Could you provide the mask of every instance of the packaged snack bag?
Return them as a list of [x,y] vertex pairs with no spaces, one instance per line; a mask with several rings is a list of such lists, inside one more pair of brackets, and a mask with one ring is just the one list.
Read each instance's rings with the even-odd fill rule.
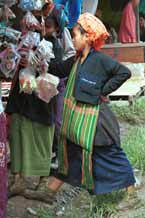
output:
[[43,74],[45,75],[40,75],[37,79],[37,87],[35,91],[37,96],[42,100],[47,103],[49,103],[53,97],[57,95],[58,93],[57,87],[59,83],[59,78],[53,75],[49,74]]
[[34,15],[29,11],[28,11],[24,17],[21,23],[22,25],[22,27],[23,31],[30,30],[30,31],[41,30],[41,25]]
[[30,10],[30,11],[33,10],[41,10],[45,2],[44,0],[20,0],[20,2],[19,7],[23,10],[27,11]]
[[28,94],[32,94],[33,90],[34,92],[37,86],[36,79],[35,80],[35,75],[32,74],[32,72],[31,68],[26,68],[22,69],[19,73],[19,78],[20,92],[23,92]]
[[20,56],[17,51],[15,46],[11,44],[5,49],[5,50],[0,53],[0,72],[7,78],[13,78],[14,75],[18,67],[19,62],[20,60]]

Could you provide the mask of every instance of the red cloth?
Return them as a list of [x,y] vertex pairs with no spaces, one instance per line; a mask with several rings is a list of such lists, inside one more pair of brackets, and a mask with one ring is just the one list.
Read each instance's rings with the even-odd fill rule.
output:
[[123,43],[130,43],[135,42],[137,41],[136,30],[136,18],[133,6],[131,2],[129,2],[124,9],[122,15],[121,23],[119,33],[119,41]]

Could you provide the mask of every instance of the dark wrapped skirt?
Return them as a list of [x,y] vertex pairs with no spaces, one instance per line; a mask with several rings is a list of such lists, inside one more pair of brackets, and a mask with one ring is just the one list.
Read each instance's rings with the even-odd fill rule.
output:
[[[92,157],[93,167],[93,171],[94,183],[95,187],[93,191],[93,194],[103,194],[122,189],[132,185],[136,182],[135,181],[132,168],[123,150],[119,147],[115,145],[111,145],[113,146],[94,146],[94,149]],[[80,186],[81,184],[81,172],[82,172],[81,168],[82,158],[82,148],[79,146],[72,143],[72,142],[68,141],[68,152],[69,168],[69,172],[68,176],[57,175],[57,177],[70,184],[74,186]]]

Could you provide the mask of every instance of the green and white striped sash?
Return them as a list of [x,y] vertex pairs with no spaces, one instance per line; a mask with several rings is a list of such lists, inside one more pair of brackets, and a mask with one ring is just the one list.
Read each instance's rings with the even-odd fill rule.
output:
[[98,118],[99,111],[99,107],[98,105],[94,106],[92,106],[88,104],[77,102],[73,96],[77,67],[79,62],[79,60],[77,60],[73,67],[69,77],[68,83],[67,84],[65,97],[64,101],[63,118],[60,137],[58,148],[59,170],[61,174],[67,175],[69,166],[68,167],[67,150],[67,139],[68,139],[77,145],[81,146],[82,148],[82,185],[89,189],[93,189],[92,163],[92,158],[93,146],[96,129]]

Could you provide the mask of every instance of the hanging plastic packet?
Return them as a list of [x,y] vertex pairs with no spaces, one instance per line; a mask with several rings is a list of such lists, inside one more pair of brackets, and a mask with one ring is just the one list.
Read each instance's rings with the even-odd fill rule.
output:
[[1,26],[0,31],[0,37],[4,37],[6,32],[6,26]]
[[3,8],[0,8],[0,20],[3,16]]
[[42,36],[45,36],[46,32],[45,25],[45,21],[43,16],[42,15],[41,22],[41,30]]
[[17,2],[17,0],[0,0],[0,7],[3,6],[8,5],[6,6],[10,7],[16,4]]
[[3,75],[7,78],[13,78],[14,75],[18,67],[19,62],[20,60],[20,56],[16,50],[15,46],[11,44],[10,43],[9,47],[2,52],[0,54],[0,70]]
[[45,60],[47,59],[44,59],[40,61],[39,59],[39,64],[37,68],[37,72],[38,71],[40,75],[43,74],[47,73],[48,71],[49,65],[47,61]]
[[42,8],[45,3],[45,1],[43,0],[20,0],[20,2],[19,6],[22,10],[26,11],[31,10],[29,11],[34,10],[41,10]]
[[9,27],[8,26],[5,30],[5,32],[4,36],[6,40],[6,41],[14,43],[14,44],[18,42],[20,38],[21,34],[21,32]]
[[5,6],[1,9],[4,10],[2,12],[2,16],[9,18],[7,19],[12,19],[16,18],[16,17],[12,10],[6,5],[3,5]]
[[22,10],[27,10],[25,11],[29,10],[33,10],[34,8],[34,1],[28,0],[21,0],[19,6]]
[[16,18],[15,14],[14,14],[10,8],[6,5],[1,8],[0,9],[0,25],[1,23],[0,27],[5,27],[9,25],[9,21],[12,19]]
[[39,71],[39,67],[40,61],[36,56],[34,51],[32,50],[29,51],[28,62],[28,66],[32,68],[34,69],[32,70],[36,71],[34,72]]
[[31,67],[33,70],[33,72],[37,72],[36,71],[38,65],[38,61],[35,56],[35,52],[31,49],[27,48],[21,48],[18,50],[21,57],[22,58],[26,60],[27,60],[28,67]]
[[19,40],[21,35],[21,32],[18,31],[12,28],[4,26],[1,26],[0,29],[0,37],[7,41],[8,42],[16,44]]
[[37,96],[42,100],[47,103],[49,103],[53,97],[57,95],[59,93],[57,89],[57,87],[59,83],[59,78],[53,75],[49,74],[42,74],[44,75],[40,75],[37,79],[37,87],[35,91]]
[[7,24],[9,20],[16,18],[16,17],[12,10],[6,5],[3,7],[3,19],[6,20]]
[[35,52],[35,59],[36,59],[38,63],[37,67],[37,71],[41,74],[43,73],[44,74],[48,72],[49,63],[51,58],[54,58],[53,47],[52,43],[47,41],[44,38],[39,44]]
[[51,42],[47,41],[44,39],[39,43],[39,44],[37,48],[35,53],[37,57],[41,60],[41,59],[45,59],[49,64],[50,60],[51,59],[55,57],[54,55],[53,48],[53,44]]
[[36,81],[35,76],[32,72],[33,72],[33,69],[29,68],[26,68],[22,69],[19,73],[19,81],[20,89],[20,93],[23,92],[28,94],[32,94],[34,90],[35,92],[37,85]]
[[19,47],[27,47],[31,49],[38,46],[40,42],[40,34],[36,32],[28,31],[26,34],[21,37],[21,41]]
[[22,23],[22,27],[23,31],[30,30],[30,31],[41,30],[41,25],[34,15],[29,11],[28,11],[24,17],[21,23]]

